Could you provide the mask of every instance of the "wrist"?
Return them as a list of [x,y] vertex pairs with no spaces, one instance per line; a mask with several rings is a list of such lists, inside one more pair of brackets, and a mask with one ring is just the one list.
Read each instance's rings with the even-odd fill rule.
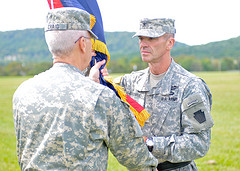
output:
[[94,76],[89,76],[89,78],[93,81],[97,83],[100,83],[99,78],[93,77]]

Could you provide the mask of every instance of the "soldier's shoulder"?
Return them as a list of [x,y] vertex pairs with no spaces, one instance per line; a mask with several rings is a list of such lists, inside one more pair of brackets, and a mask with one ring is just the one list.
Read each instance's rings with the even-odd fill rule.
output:
[[183,82],[187,83],[192,82],[197,82],[201,83],[203,80],[199,77],[192,73],[188,71],[178,64],[177,63],[173,69],[173,78],[179,80],[179,82]]
[[189,92],[195,91],[193,92],[204,91],[205,93],[205,90],[210,97],[211,94],[210,89],[208,87],[206,83],[203,79],[196,75],[188,71],[181,66],[177,64],[177,65],[174,70],[174,79],[178,80],[181,83],[185,85],[185,87],[184,85],[186,91],[191,91]]
[[128,74],[126,74],[122,77],[125,79],[130,79],[128,78],[135,79],[142,76],[147,73],[148,73],[149,68],[147,68],[142,70],[136,71],[134,71]]

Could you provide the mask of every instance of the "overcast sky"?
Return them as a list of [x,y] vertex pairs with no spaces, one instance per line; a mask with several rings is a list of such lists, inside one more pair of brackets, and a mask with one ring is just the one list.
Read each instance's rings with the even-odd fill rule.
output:
[[[139,27],[139,21],[143,18],[171,18],[175,19],[176,31],[177,29],[176,40],[177,41],[191,45],[205,44],[211,42],[224,40],[240,36],[240,21],[239,16],[240,0],[117,0],[98,0],[98,2],[101,12],[105,31],[128,31],[135,32]],[[43,28],[44,26],[46,14],[49,8],[48,5],[47,0],[1,0],[0,9],[0,31],[19,30],[30,28]]]

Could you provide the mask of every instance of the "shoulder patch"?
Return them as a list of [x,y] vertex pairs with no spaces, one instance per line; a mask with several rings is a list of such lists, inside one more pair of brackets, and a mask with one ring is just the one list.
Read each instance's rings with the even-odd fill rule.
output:
[[201,124],[206,121],[206,119],[204,111],[200,110],[196,111],[194,114],[194,118]]
[[211,128],[213,125],[213,121],[210,112],[210,105],[205,104],[200,94],[194,94],[192,95],[191,95],[185,99],[184,99],[181,108],[182,106],[182,124],[184,131],[188,133],[198,132]]
[[187,98],[183,100],[182,109],[184,111],[192,107],[197,105],[198,104],[203,102],[201,96],[197,94],[194,94],[192,95]]
[[197,99],[195,99],[187,103],[187,106],[190,107],[195,104],[199,102],[199,100]]

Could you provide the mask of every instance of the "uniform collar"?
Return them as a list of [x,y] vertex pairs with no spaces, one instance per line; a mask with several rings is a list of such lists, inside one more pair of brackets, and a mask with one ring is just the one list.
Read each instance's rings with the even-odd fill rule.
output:
[[[166,95],[170,94],[171,90],[172,82],[172,78],[174,73],[173,71],[176,64],[172,58],[172,61],[169,68],[168,69],[165,75],[162,79],[159,84],[160,84],[160,89],[154,90],[156,91],[152,93],[154,94],[159,94]],[[149,81],[150,76],[150,72],[149,68],[146,68],[144,71],[144,73],[138,82],[136,90],[137,89],[139,91],[149,91],[151,90],[150,85],[150,79]]]
[[160,89],[161,91],[159,92],[163,95],[167,95],[170,94],[172,85],[173,69],[175,65],[175,63],[173,59],[172,60],[172,61],[169,68],[168,69],[166,73],[166,74],[161,81],[161,87],[160,85],[161,89]]
[[139,82],[138,80],[137,85],[136,87],[137,91],[150,91],[151,87],[150,89],[150,79],[149,81],[150,77],[150,72],[149,67],[145,69],[142,76],[140,77],[139,78]]
[[78,72],[82,75],[84,75],[83,72],[76,67],[70,64],[59,62],[55,63],[54,63],[53,67],[57,67],[60,68],[58,67],[66,68],[72,70],[76,72]]

